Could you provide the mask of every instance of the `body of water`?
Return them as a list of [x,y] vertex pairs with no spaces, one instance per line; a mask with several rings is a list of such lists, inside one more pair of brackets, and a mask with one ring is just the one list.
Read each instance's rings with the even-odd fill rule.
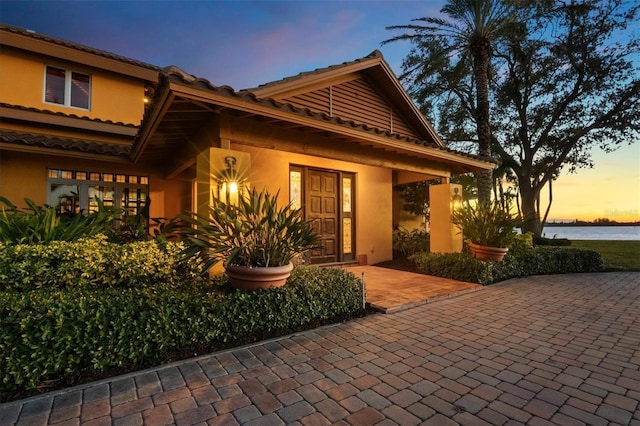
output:
[[570,240],[640,240],[640,226],[546,226],[543,230],[543,236],[547,238],[566,238]]

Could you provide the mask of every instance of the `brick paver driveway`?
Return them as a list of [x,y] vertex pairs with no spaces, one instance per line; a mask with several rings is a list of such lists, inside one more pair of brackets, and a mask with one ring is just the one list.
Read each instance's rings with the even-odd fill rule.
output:
[[0,406],[0,423],[37,424],[178,424],[353,424],[496,424],[595,424],[640,424],[640,273],[609,273],[526,278],[514,280],[455,298],[424,305],[390,315],[377,315],[219,354],[207,356],[50,395]]

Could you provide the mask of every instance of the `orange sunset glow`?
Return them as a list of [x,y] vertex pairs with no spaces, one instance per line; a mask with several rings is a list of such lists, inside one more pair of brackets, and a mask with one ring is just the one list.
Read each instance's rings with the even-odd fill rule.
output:
[[[606,154],[599,152],[594,153],[595,166],[591,169],[579,169],[575,174],[562,173],[558,180],[554,182],[553,191],[553,202],[549,216],[549,221],[569,221],[578,220],[591,221],[601,218],[607,218],[614,221],[623,222],[634,222],[640,220],[640,146],[636,143],[630,146],[625,146],[612,153]],[[548,198],[546,191],[542,194],[542,206],[546,206]]]

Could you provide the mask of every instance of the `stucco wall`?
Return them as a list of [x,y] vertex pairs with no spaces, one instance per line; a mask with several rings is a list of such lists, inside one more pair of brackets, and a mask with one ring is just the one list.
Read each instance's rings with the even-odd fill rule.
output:
[[[64,61],[31,55],[29,56],[9,48],[3,48],[0,57],[0,72],[3,76],[0,80],[0,102],[87,117],[91,118],[138,125],[142,118],[144,110],[144,83],[138,80]],[[91,93],[90,110],[62,106],[44,102],[44,85],[45,65],[54,66],[69,70],[85,73],[91,75]]]
[[24,198],[29,198],[39,205],[46,203],[46,181],[47,163],[43,158],[32,154],[25,154],[16,152],[0,151],[0,194],[18,206],[25,207]]
[[249,152],[251,156],[251,172],[249,179],[251,186],[259,190],[265,187],[273,194],[280,189],[280,200],[287,202],[289,198],[289,165],[309,166],[324,169],[355,173],[356,255],[366,254],[369,265],[392,259],[392,173],[390,169],[379,168],[341,161],[252,147],[232,143],[231,149],[241,151]]

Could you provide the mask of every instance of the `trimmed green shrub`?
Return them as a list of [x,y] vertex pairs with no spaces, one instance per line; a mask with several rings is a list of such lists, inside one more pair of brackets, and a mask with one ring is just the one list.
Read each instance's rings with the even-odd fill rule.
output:
[[537,246],[544,246],[565,247],[571,245],[571,241],[566,238],[557,238],[554,236],[553,238],[539,237],[534,237],[534,244]]
[[603,260],[599,253],[592,251],[567,248],[556,248],[540,247],[533,249],[519,248],[516,255],[508,254],[502,262],[495,262],[476,259],[467,254],[459,253],[438,254],[434,253],[420,253],[410,257],[421,273],[485,285],[511,278],[534,275],[592,272],[598,272],[603,270]]
[[421,273],[462,281],[483,284],[490,284],[492,281],[492,275],[490,271],[490,263],[472,257],[466,253],[448,253],[444,254],[423,252],[412,255],[408,259],[414,262]]
[[232,289],[223,275],[210,282],[198,281],[188,289],[162,284],[117,287],[75,286],[60,288],[44,288],[35,284],[30,292],[13,288],[0,291],[0,392],[33,389],[46,380],[68,380],[83,375],[96,374],[110,369],[156,365],[166,358],[167,354],[182,348],[199,347],[211,348],[216,342],[232,342],[256,339],[281,331],[290,331],[308,324],[318,324],[362,315],[362,295],[359,281],[353,274],[343,270],[311,267],[296,267],[287,285],[280,288],[250,292]]
[[534,248],[533,233],[529,232],[524,234],[514,233],[511,238],[506,247],[509,248],[509,254],[512,256],[520,256],[527,253],[530,250]]
[[179,285],[196,280],[200,272],[201,260],[194,258],[182,263],[179,253],[184,249],[182,243],[152,241],[136,242],[124,245],[107,242],[105,235],[97,235],[90,238],[83,238],[75,242],[55,241],[48,244],[0,244],[0,289],[11,288],[25,290],[46,287],[62,288],[72,286],[107,286],[128,287],[161,283]]

